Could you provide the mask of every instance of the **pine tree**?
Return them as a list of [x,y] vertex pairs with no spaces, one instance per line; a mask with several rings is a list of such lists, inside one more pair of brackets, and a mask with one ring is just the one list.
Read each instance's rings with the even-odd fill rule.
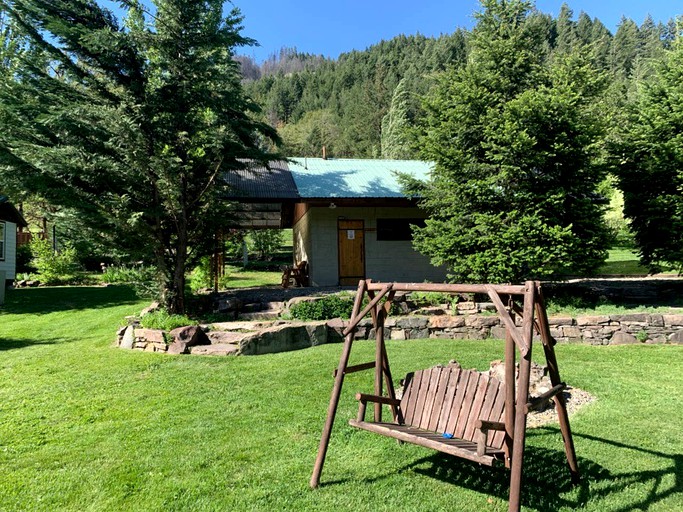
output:
[[0,90],[0,115],[7,128],[0,136],[0,179],[43,195],[49,202],[77,210],[83,221],[113,243],[145,249],[159,267],[164,300],[171,313],[184,311],[185,272],[188,264],[207,252],[212,235],[226,224],[228,205],[220,198],[224,188],[220,174],[243,167],[244,159],[268,160],[269,156],[260,149],[259,138],[277,138],[273,129],[251,117],[258,109],[241,89],[239,64],[233,60],[234,48],[253,42],[240,35],[241,17],[236,9],[223,18],[221,0],[153,0],[157,11],[151,17],[137,0],[126,0],[127,16],[124,25],[93,0],[0,0],[2,6],[36,47],[49,58],[49,67],[40,67],[34,60],[22,59],[15,75],[3,78]]
[[604,169],[596,163],[598,144],[603,132],[600,113],[594,108],[604,83],[580,55],[568,53],[548,67],[544,53],[544,42],[532,24],[525,23],[531,4],[517,0],[484,0],[472,35],[470,60],[465,68],[446,74],[428,102],[428,116],[423,139],[424,157],[435,162],[431,180],[422,191],[422,206],[430,213],[425,228],[415,230],[415,246],[437,265],[447,265],[452,278],[457,280],[506,282],[548,275],[558,271],[590,272],[605,259],[606,233],[596,189],[604,177]]

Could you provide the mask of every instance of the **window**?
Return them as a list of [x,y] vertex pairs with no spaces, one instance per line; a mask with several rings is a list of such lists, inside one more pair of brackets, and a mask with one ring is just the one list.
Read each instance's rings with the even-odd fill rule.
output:
[[4,261],[5,259],[5,250],[6,242],[5,244],[6,230],[6,223],[4,222],[0,222],[0,261]]
[[407,218],[405,219],[377,219],[377,241],[408,241],[412,240],[412,234],[411,225],[415,225],[419,227],[424,227],[425,223],[424,219]]

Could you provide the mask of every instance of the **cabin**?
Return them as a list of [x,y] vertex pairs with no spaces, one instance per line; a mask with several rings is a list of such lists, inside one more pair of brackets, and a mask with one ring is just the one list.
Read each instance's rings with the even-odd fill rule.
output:
[[247,169],[230,173],[225,177],[231,189],[228,199],[238,202],[236,214],[240,227],[249,229],[292,228],[294,241],[294,264],[304,261],[308,263],[309,281],[312,286],[356,285],[362,278],[385,281],[443,282],[446,278],[446,269],[433,266],[427,258],[413,249],[411,226],[423,224],[427,214],[418,207],[418,197],[406,197],[399,183],[397,174],[406,174],[421,180],[428,179],[432,164],[420,161],[305,158],[293,158],[287,161],[271,162],[266,166],[250,165]]
[[8,196],[0,195],[0,279],[4,279],[5,283],[0,284],[11,284],[14,280],[16,276],[16,258],[17,236],[18,228],[23,228],[28,226],[20,212],[9,201]]

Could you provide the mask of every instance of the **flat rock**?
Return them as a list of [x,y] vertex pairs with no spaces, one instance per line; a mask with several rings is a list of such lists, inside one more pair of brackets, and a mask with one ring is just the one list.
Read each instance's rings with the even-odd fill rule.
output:
[[239,348],[237,345],[229,344],[213,344],[211,345],[203,345],[191,347],[188,352],[192,355],[211,355],[218,356],[239,355]]
[[592,316],[578,316],[576,320],[578,326],[597,325],[605,325],[610,323],[610,317],[605,315],[594,315]]
[[573,325],[573,317],[553,316],[548,319],[549,325],[554,326],[569,326]]
[[272,311],[262,310],[260,311],[241,313],[239,315],[239,319],[244,320],[276,320],[280,316],[280,311]]
[[150,343],[165,343],[164,334],[163,330],[154,329],[136,328],[134,331],[134,336],[139,339],[143,339]]
[[211,331],[206,334],[212,344],[217,344],[221,345],[226,344],[235,344],[239,345],[240,342],[247,337],[254,333],[248,332],[217,331]]
[[211,330],[236,331],[253,331],[272,326],[273,322],[265,321],[234,321],[232,322],[219,322],[211,324]]

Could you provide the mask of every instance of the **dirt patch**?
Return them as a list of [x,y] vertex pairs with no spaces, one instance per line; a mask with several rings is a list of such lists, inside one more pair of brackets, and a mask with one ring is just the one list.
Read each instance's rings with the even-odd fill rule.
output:
[[[581,389],[568,387],[564,394],[567,410],[570,417],[577,411],[596,400],[594,396],[587,392]],[[558,416],[552,401],[553,406],[543,411],[532,411],[527,417],[527,424],[528,428],[534,428],[558,422]]]

